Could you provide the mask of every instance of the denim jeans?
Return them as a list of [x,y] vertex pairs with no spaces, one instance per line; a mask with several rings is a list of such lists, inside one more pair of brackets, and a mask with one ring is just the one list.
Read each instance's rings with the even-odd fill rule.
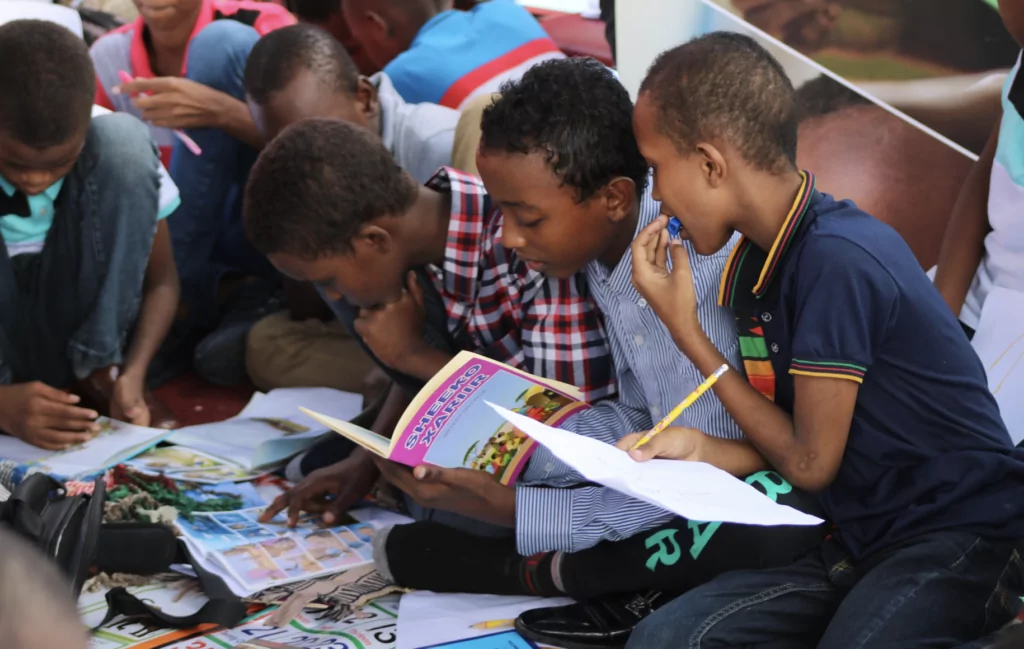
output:
[[[194,155],[180,141],[176,140],[169,172],[180,191],[181,205],[169,219],[173,248],[181,282],[182,298],[190,306],[191,324],[201,329],[213,328],[217,318],[217,290],[220,280],[226,273],[235,272],[276,281],[279,276],[268,261],[249,244],[244,235],[241,218],[243,191],[258,151],[221,130],[214,128],[187,129],[188,134],[202,150],[201,156]],[[190,43],[185,77],[245,102],[244,73],[247,58],[260,36],[253,28],[232,20],[218,20],[205,27]]]
[[125,113],[94,117],[82,151],[56,199],[54,220],[41,253],[8,258],[5,244],[0,246],[0,383],[40,381],[61,388],[97,369],[122,362],[126,339],[136,320],[141,301],[143,281],[157,223],[159,183],[159,158],[144,123]]
[[967,532],[947,531],[924,535],[862,562],[853,561],[835,538],[829,540],[790,566],[770,570],[729,572],[673,601],[642,622],[629,640],[628,649],[744,649],[934,649],[984,645],[974,641],[994,632],[1019,613],[1024,577],[1020,543],[989,540]]

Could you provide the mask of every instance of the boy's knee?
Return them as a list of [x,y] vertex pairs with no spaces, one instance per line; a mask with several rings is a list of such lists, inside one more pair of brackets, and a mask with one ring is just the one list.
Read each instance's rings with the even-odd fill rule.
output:
[[260,37],[254,28],[233,20],[224,19],[213,22],[201,30],[190,43],[185,78],[233,95],[236,90],[241,88],[245,65],[251,51]]
[[159,156],[153,143],[148,129],[144,123],[128,113],[114,113],[93,118],[84,154],[92,153],[94,166],[91,171],[102,174],[106,172],[112,175],[109,177],[134,187],[141,183],[150,182],[155,193],[158,189],[159,177]]

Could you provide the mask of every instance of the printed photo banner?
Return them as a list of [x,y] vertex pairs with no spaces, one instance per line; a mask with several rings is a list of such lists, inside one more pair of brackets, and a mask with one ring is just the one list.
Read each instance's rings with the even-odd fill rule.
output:
[[999,116],[999,94],[1006,75],[1015,64],[1021,49],[1003,26],[996,0],[700,0],[717,14],[704,24],[713,29],[733,29],[755,33],[786,47],[832,78],[894,112],[972,158],[981,151]]

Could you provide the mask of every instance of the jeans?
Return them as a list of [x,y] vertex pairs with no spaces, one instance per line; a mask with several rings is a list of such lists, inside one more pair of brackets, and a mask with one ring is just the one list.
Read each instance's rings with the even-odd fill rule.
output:
[[0,245],[0,384],[40,381],[61,388],[101,368],[122,362],[126,339],[136,320],[142,296],[143,281],[157,224],[160,160],[144,124],[128,114],[112,114],[93,118],[84,146],[57,199],[54,219],[41,253],[8,257],[5,245]]
[[[211,329],[217,321],[217,291],[220,280],[227,273],[235,272],[277,281],[279,276],[270,263],[251,246],[244,235],[241,217],[243,191],[258,151],[221,130],[213,128],[188,129],[188,134],[202,150],[202,156],[193,155],[180,141],[176,140],[169,172],[180,190],[181,205],[169,219],[173,248],[181,282],[182,298],[190,307],[190,326]],[[247,58],[260,35],[252,28],[232,20],[218,20],[205,27],[189,44],[186,78],[245,101],[244,72]]]
[[1019,613],[1024,574],[1020,543],[990,540],[967,532],[945,531],[922,536],[863,561],[853,561],[835,538],[827,541],[801,559],[782,569],[730,572],[674,600],[641,623],[631,637],[627,649],[708,649],[712,648],[805,649],[951,649],[993,633]]

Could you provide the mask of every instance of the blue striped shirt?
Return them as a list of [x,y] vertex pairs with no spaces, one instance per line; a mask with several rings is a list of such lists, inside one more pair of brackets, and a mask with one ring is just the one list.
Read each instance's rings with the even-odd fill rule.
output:
[[[564,429],[613,444],[631,432],[648,430],[705,379],[676,346],[666,327],[631,284],[632,256],[628,250],[612,271],[596,260],[585,269],[590,289],[604,316],[618,379],[618,400],[601,402],[564,423]],[[591,485],[543,447],[537,448],[517,488],[516,529],[518,551],[525,556],[545,551],[580,551],[607,540],[622,540],[672,519],[674,514],[610,489]],[[742,367],[733,312],[717,305],[718,286],[732,243],[710,257],[698,256],[686,241],[698,301],[698,317],[706,334],[736,369]],[[743,434],[714,394],[708,391],[673,423],[700,430],[715,437],[739,439]],[[652,198],[650,184],[642,200],[637,232],[660,215],[660,204]]]

